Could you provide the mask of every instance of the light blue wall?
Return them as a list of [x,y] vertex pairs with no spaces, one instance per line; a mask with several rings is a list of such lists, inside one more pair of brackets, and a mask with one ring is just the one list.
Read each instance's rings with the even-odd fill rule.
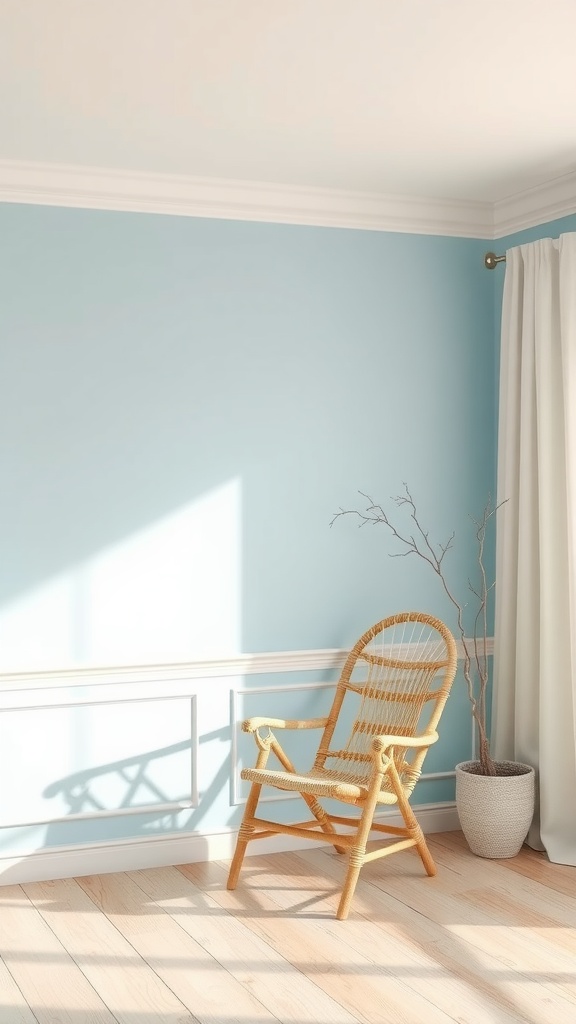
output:
[[[3,668],[184,660],[200,656],[207,633],[213,654],[348,647],[372,622],[394,611],[412,607],[438,614],[454,627],[454,616],[428,568],[409,558],[389,558],[394,546],[384,530],[358,529],[347,519],[328,527],[335,510],[357,504],[359,488],[393,511],[390,499],[408,481],[431,533],[442,539],[457,531],[448,573],[458,588],[473,569],[475,551],[468,513],[479,514],[495,478],[495,277],[482,267],[486,242],[468,239],[6,205],[0,207],[0,489],[0,634]],[[200,731],[209,755],[201,765],[202,809],[160,828],[201,828],[232,824],[239,813],[229,805],[230,743],[228,697],[201,704]],[[146,833],[147,821],[129,818],[40,829],[34,842],[70,843]],[[428,770],[448,770],[467,752],[468,709],[461,690],[451,699],[442,740]],[[170,606],[170,595],[182,592],[201,618],[202,628]],[[427,783],[419,800],[449,799],[452,783]],[[288,713],[307,711],[303,698],[291,696]],[[61,776],[46,764],[46,787]],[[70,756],[69,776],[79,767]],[[262,685],[258,676],[242,685]],[[256,696],[246,700],[254,714]]]
[[440,532],[467,530],[467,512],[478,511],[493,480],[493,280],[481,265],[484,243],[474,240],[5,205],[1,208],[2,508],[0,600],[5,603],[232,481],[239,481],[241,496],[241,649],[248,651],[345,646],[373,620],[400,607],[439,606],[433,580],[405,560],[389,560],[387,538],[340,523],[331,531],[327,525],[338,506],[356,503],[358,487],[386,503],[408,480],[430,525]]

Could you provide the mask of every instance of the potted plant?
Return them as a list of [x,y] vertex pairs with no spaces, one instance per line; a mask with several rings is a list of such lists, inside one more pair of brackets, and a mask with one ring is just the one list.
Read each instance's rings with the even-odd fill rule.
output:
[[406,483],[403,494],[392,499],[398,507],[407,513],[413,524],[408,532],[401,531],[389,517],[382,506],[374,502],[369,495],[359,492],[367,503],[365,509],[342,509],[333,516],[330,526],[341,517],[351,515],[360,519],[359,525],[384,525],[402,546],[403,551],[391,553],[391,557],[417,556],[428,564],[436,576],[457,613],[457,626],[463,658],[463,671],[478,741],[478,759],[456,764],[456,803],[462,829],[472,852],[482,857],[503,858],[516,856],[526,837],[534,811],[534,770],[531,766],[511,761],[495,761],[491,755],[487,724],[487,701],[489,677],[488,642],[488,601],[495,582],[488,583],[484,559],[486,531],[498,508],[489,497],[479,520],[472,518],[476,530],[478,581],[474,586],[469,579],[468,588],[477,602],[472,636],[467,635],[464,626],[464,605],[455,596],[445,574],[444,559],[453,546],[454,532],[445,543],[434,544],[420,520],[415,502]]

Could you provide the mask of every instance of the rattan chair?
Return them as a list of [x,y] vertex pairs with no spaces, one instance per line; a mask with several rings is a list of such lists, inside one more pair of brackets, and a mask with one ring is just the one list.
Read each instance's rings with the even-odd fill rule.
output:
[[[419,778],[428,748],[438,739],[437,727],[456,672],[457,654],[454,638],[442,621],[425,614],[409,612],[385,618],[362,635],[348,655],[341,674],[330,713],[326,718],[307,720],[287,720],[272,718],[251,718],[243,723],[243,730],[254,735],[258,750],[256,767],[242,770],[241,776],[251,784],[228,880],[228,889],[235,889],[247,845],[250,841],[283,832],[304,839],[324,840],[334,845],[339,854],[349,851],[349,863],[336,918],[346,919],[362,865],[367,862],[415,846],[429,876],[437,872],[421,828],[408,802]],[[302,795],[314,819],[293,824],[285,824],[254,816],[263,785]],[[323,729],[312,770],[299,773],[289,760],[272,729]],[[378,807],[397,805],[405,825],[399,828],[373,819]],[[327,812],[318,802],[322,797],[359,807],[360,813],[352,817]],[[366,852],[366,847],[371,830],[392,837],[396,840]],[[279,760],[280,770],[267,767],[271,752]],[[336,826],[346,826],[346,831],[336,831]]]

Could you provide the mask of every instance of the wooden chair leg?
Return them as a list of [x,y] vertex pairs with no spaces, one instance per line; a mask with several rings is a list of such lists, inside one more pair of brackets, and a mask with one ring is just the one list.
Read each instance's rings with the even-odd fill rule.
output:
[[413,838],[416,842],[416,848],[428,876],[431,877],[437,874],[437,868],[426,842],[425,838],[420,825],[417,820],[409,802],[400,789],[397,793],[398,799],[398,805],[401,812],[410,838]]
[[352,899],[356,888],[361,868],[364,862],[365,847],[364,843],[364,850],[357,848],[352,849],[350,855],[349,865],[341,897],[336,916],[338,920],[346,920],[348,915]]
[[355,844],[351,847],[348,869],[336,917],[340,920],[346,920],[358,880],[360,872],[365,860],[366,848],[370,833],[377,802],[377,796],[380,790],[381,778],[381,773],[373,784],[359,822]]
[[248,843],[251,835],[254,831],[254,827],[250,822],[254,815],[256,810],[262,788],[261,784],[253,783],[248,797],[242,822],[240,827],[234,855],[231,864],[227,884],[227,890],[234,890],[236,886]]

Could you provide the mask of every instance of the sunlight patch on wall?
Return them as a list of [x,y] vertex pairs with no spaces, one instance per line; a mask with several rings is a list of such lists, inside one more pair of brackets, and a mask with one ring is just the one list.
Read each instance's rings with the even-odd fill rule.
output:
[[64,668],[69,666],[145,664],[177,662],[238,653],[240,647],[241,513],[241,481],[233,480],[67,571],[0,610],[0,672]]

